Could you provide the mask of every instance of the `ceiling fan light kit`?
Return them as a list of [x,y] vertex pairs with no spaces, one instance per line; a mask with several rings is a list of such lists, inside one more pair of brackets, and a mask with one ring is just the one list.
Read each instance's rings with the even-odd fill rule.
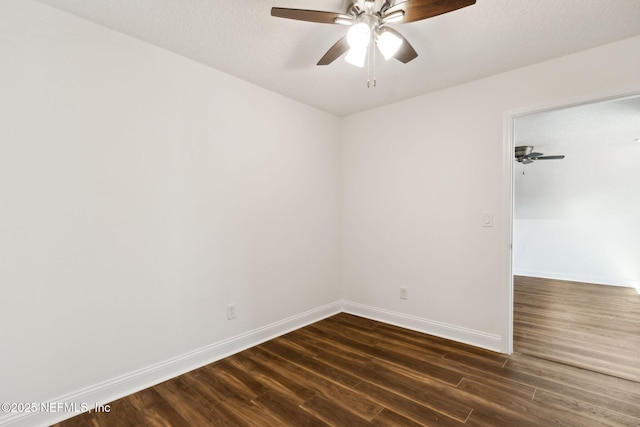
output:
[[388,31],[383,27],[376,35],[376,44],[378,48],[386,60],[388,60],[394,56],[402,45],[403,41],[401,38]]
[[[403,63],[408,63],[418,56],[417,52],[403,36],[387,24],[415,22],[460,9],[475,4],[474,0],[346,0],[346,9],[344,13],[273,7],[271,11],[271,16],[311,22],[344,25],[351,27],[345,36],[333,45],[318,62],[317,65],[328,65],[336,59],[346,53],[345,61],[362,68],[367,61],[369,55],[373,56],[373,65],[375,73],[375,46],[387,61],[393,57]],[[370,50],[371,40],[373,40],[374,48]]]
[[368,44],[360,47],[351,47],[347,53],[345,57],[345,61],[355,66],[360,67],[364,67],[366,61],[368,50]]
[[370,41],[371,35],[371,30],[369,26],[364,22],[360,22],[360,23],[353,25],[349,30],[347,34],[347,41],[349,45],[352,49],[358,49],[367,47]]

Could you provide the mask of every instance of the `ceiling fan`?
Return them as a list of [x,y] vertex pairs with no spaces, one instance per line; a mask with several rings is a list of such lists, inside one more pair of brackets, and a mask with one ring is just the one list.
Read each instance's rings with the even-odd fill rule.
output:
[[341,13],[322,11],[272,7],[271,16],[318,23],[346,25],[351,27],[346,35],[336,42],[317,63],[317,65],[326,65],[330,64],[343,54],[347,52],[346,61],[360,67],[364,66],[372,39],[386,60],[392,57],[404,63],[408,63],[419,55],[405,38],[387,24],[415,22],[453,11],[468,6],[475,4],[475,0],[345,0],[345,11]]
[[564,155],[560,155],[546,156],[542,153],[537,152],[533,152],[533,146],[516,146],[515,149],[515,157],[516,161],[524,164],[528,164],[532,163],[537,160],[546,160],[563,159],[566,157]]

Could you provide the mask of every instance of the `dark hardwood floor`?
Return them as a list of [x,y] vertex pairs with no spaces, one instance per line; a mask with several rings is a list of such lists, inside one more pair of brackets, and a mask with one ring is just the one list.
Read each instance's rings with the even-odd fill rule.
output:
[[580,367],[635,381],[640,381],[640,297],[635,289],[519,276],[514,277],[514,351]]
[[521,354],[508,356],[343,313],[321,321],[114,402],[109,413],[86,413],[56,425],[60,427],[91,426],[214,426],[473,426],[640,426],[640,383],[630,381]]

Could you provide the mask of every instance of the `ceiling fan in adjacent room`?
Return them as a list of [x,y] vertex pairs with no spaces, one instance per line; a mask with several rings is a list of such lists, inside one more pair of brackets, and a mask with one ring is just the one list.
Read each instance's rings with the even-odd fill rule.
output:
[[[475,4],[475,0],[345,0],[345,10],[341,13],[322,11],[273,7],[271,11],[271,16],[318,23],[345,25],[350,27],[346,35],[336,42],[317,63],[317,65],[328,65],[344,54],[347,62],[360,67],[364,66],[370,47],[374,44],[386,59],[393,57],[404,63],[408,63],[419,55],[406,39],[388,24],[415,22],[457,10],[461,8]],[[375,49],[372,50],[375,59]]]
[[533,146],[516,146],[515,149],[515,158],[517,162],[524,164],[528,164],[532,163],[537,160],[552,160],[563,159],[566,157],[563,155],[558,155],[546,156],[542,153],[537,152],[533,152]]

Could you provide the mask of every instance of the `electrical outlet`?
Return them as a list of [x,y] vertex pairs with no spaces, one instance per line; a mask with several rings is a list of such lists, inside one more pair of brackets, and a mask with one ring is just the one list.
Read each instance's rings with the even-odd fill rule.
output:
[[234,319],[236,315],[235,304],[231,304],[227,305],[227,320]]
[[400,290],[400,299],[407,299],[407,288],[405,287],[401,287]]

